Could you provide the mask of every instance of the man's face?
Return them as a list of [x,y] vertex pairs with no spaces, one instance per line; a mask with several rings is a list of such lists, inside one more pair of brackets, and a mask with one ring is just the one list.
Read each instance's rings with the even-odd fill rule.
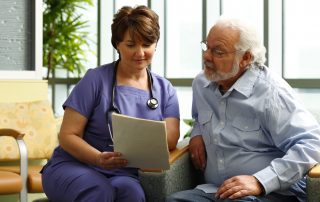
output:
[[203,54],[205,68],[204,71],[206,76],[209,80],[217,82],[227,80],[236,76],[239,72],[239,58],[237,57],[236,50],[233,46],[239,41],[239,34],[235,31],[228,28],[223,28],[215,26],[210,31],[207,38],[207,44],[208,50],[204,52],[204,56]]

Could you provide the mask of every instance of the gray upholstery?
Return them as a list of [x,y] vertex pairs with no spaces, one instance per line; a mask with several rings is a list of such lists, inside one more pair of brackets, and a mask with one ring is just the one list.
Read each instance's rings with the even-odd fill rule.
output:
[[[307,194],[308,202],[320,202],[320,178],[313,178],[308,176],[307,179]],[[319,124],[320,122],[320,110],[310,109],[310,111],[314,116],[317,120]]]
[[308,202],[319,202],[320,200],[320,178],[312,178],[308,176],[307,179],[307,196]]
[[143,188],[145,192],[146,196],[148,202],[161,202],[165,200],[165,197],[172,193],[183,190],[194,188],[198,181],[202,179],[200,173],[194,169],[189,159],[189,155],[187,152],[181,156],[175,163],[171,165],[170,170],[159,172],[147,172],[139,171],[139,177]]

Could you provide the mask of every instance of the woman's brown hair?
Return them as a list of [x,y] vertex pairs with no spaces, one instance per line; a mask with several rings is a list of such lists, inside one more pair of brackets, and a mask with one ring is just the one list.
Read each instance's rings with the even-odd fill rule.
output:
[[158,15],[154,11],[149,8],[145,6],[138,6],[134,8],[127,6],[125,6],[118,10],[118,11],[114,16],[113,22],[111,26],[112,36],[111,41],[114,48],[116,49],[119,42],[123,41],[124,35],[127,30],[133,39],[138,39],[144,42],[152,44],[153,43],[158,42],[160,35],[160,28],[158,20]]

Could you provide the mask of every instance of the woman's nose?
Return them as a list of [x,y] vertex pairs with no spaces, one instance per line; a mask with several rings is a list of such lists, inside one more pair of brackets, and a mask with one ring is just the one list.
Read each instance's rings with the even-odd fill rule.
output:
[[144,47],[140,46],[139,45],[136,49],[136,55],[141,56],[139,55],[144,55],[145,50]]

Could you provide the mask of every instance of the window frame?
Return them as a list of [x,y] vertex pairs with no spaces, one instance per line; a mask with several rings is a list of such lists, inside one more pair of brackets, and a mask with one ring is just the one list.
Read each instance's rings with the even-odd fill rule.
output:
[[33,4],[31,6],[32,18],[31,16],[32,22],[31,21],[32,40],[31,48],[32,50],[32,57],[30,67],[34,67],[34,69],[32,70],[0,70],[0,79],[10,80],[15,79],[31,79],[42,80],[42,63],[42,42],[43,44],[42,35],[42,27],[43,23],[42,10],[43,10],[42,5],[42,1],[34,0],[33,0],[29,3]]

